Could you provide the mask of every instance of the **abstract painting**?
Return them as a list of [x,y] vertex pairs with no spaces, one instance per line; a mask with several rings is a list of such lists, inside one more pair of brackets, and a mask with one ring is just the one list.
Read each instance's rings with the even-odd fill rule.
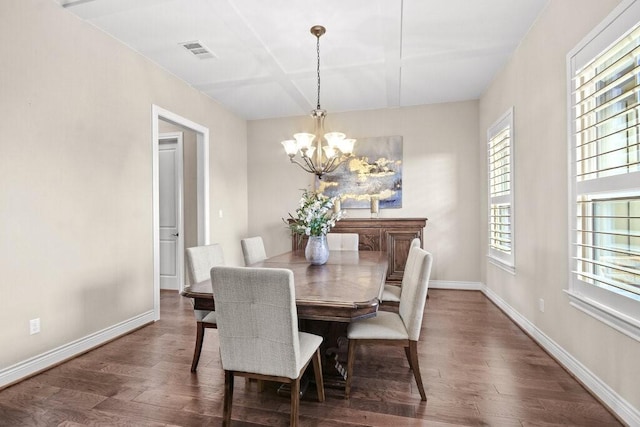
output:
[[372,137],[358,139],[354,148],[354,155],[348,160],[339,166],[334,172],[324,175],[321,180],[316,177],[316,189],[325,195],[331,197],[340,195],[342,208],[370,208],[372,199],[379,199],[379,208],[402,208],[402,169],[403,163],[402,136],[386,136],[384,137]]

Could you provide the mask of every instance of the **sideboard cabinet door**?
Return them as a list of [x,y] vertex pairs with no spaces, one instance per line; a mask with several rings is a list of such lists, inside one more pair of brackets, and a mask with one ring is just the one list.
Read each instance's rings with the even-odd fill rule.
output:
[[405,231],[401,230],[391,230],[386,232],[386,236],[388,259],[387,282],[401,282],[403,278],[404,270],[412,240],[417,237],[422,241],[421,234],[423,233],[418,233],[417,230],[409,230]]

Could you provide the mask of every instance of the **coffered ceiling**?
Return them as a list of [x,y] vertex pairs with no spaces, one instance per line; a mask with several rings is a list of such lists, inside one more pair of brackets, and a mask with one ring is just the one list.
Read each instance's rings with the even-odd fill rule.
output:
[[[308,30],[315,24],[323,25],[328,30],[320,40],[321,106],[329,112],[386,108],[477,99],[512,54],[548,0],[231,0],[57,0],[62,7],[106,32],[244,118],[257,119],[308,114],[316,105],[316,38]],[[202,59],[183,47],[182,43],[195,41],[209,49],[211,54]]]

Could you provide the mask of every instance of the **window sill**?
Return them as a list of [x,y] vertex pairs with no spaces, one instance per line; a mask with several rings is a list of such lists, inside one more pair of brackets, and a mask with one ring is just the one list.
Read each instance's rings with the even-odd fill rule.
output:
[[569,297],[571,306],[599,320],[609,326],[637,341],[640,341],[640,321],[583,295],[569,290],[563,290]]
[[515,275],[515,266],[505,263],[505,262],[490,255],[487,255],[488,261],[491,264],[513,275]]

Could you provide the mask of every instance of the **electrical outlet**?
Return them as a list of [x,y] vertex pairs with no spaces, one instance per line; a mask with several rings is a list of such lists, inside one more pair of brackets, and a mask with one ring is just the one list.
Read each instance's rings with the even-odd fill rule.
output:
[[219,218],[223,218],[223,212],[221,208],[219,211]]
[[31,335],[36,334],[40,332],[40,318],[38,318],[30,320],[30,333]]
[[545,310],[544,299],[540,298],[539,301],[539,308],[540,312],[544,312]]

